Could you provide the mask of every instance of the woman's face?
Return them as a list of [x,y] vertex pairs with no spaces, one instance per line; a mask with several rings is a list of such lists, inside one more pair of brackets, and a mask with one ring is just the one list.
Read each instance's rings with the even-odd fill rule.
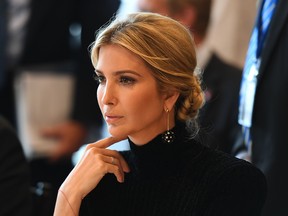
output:
[[164,132],[167,126],[165,108],[165,95],[160,94],[156,81],[152,74],[151,70],[144,64],[143,60],[125,48],[115,45],[105,45],[100,48],[98,61],[96,67],[96,74],[100,83],[97,92],[97,98],[104,118],[108,126],[109,132],[112,136],[119,137],[128,137],[136,144],[144,144],[148,142],[160,133]]

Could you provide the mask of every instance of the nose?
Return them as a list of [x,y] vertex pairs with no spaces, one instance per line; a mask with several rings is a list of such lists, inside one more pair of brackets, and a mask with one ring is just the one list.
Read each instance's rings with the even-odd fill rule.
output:
[[116,102],[115,89],[113,85],[107,82],[103,87],[101,84],[98,88],[98,96],[100,96],[101,102],[102,104],[107,105],[115,105]]

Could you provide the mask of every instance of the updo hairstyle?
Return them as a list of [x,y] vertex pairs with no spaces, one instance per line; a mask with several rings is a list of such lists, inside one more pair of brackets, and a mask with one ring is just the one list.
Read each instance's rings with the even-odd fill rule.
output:
[[122,46],[141,58],[151,70],[157,82],[160,91],[167,92],[174,90],[178,91],[180,95],[175,105],[175,116],[177,120],[185,121],[194,132],[198,130],[196,118],[200,109],[204,102],[203,92],[200,86],[199,74],[196,69],[196,55],[194,42],[189,30],[178,22],[168,17],[152,13],[140,12],[127,15],[125,18],[117,18],[99,30],[96,39],[91,48],[91,57],[94,68],[97,63],[99,51],[102,46],[112,44]]

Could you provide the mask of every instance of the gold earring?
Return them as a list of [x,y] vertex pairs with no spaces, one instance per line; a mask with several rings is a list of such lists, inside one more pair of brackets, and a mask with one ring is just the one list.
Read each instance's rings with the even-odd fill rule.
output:
[[167,128],[166,132],[162,134],[162,141],[165,143],[172,143],[174,141],[175,137],[175,136],[174,132],[170,130],[170,115],[169,110],[167,107],[165,111],[167,114]]

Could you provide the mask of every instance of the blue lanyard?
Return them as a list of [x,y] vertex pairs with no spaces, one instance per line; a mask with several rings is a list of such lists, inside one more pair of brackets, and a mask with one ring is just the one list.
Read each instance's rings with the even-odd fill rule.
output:
[[[244,73],[241,85],[239,101],[239,110],[238,123],[247,128],[250,128],[252,124],[252,118],[254,106],[254,102],[256,89],[258,80],[259,69],[261,62],[261,53],[264,46],[265,40],[269,28],[269,24],[276,8],[275,7],[278,0],[267,0],[263,0],[261,6],[253,32],[251,38],[247,54],[246,61],[244,69]],[[250,139],[249,130],[244,131],[245,140],[246,144],[248,145]]]
[[[265,29],[265,31],[262,30],[262,19],[263,9],[265,1],[266,0],[263,0],[261,6],[261,8],[259,16],[257,22],[257,44],[256,55],[256,59],[260,59],[259,58],[261,54],[265,39],[266,38],[269,27]],[[279,0],[274,0],[274,3],[277,4],[277,1]]]

